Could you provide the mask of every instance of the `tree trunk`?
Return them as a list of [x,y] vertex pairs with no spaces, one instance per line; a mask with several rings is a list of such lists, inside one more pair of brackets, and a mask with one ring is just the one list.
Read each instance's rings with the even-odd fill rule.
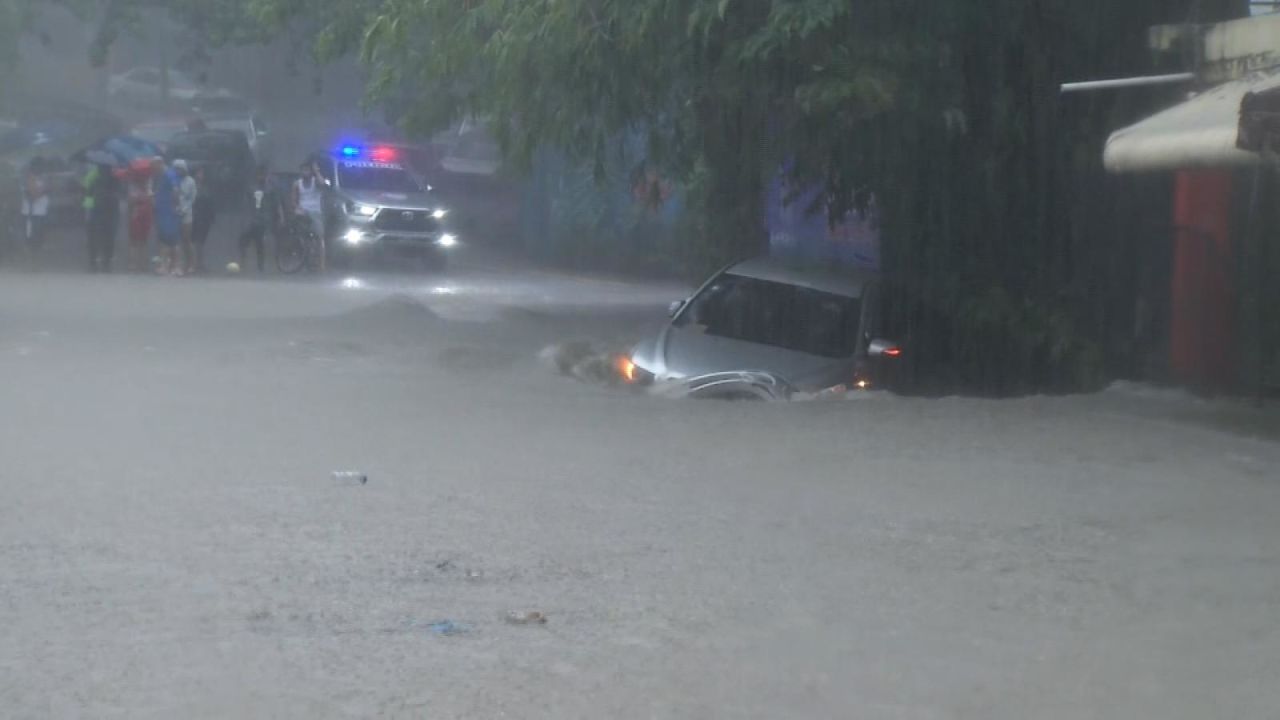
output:
[[764,222],[761,124],[746,102],[730,105],[713,105],[702,112],[705,169],[700,188],[695,189],[692,209],[703,215],[699,251],[694,256],[695,270],[706,273],[728,263],[762,254],[768,250]]

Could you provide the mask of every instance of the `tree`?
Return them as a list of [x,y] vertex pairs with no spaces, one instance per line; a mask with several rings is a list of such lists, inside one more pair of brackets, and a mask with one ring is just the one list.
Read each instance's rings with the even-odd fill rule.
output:
[[[374,94],[412,93],[406,121],[412,129],[432,131],[468,113],[491,118],[510,157],[525,164],[543,146],[601,170],[628,134],[645,133],[650,161],[688,186],[699,248],[709,264],[752,254],[764,248],[761,197],[765,180],[784,166],[799,186],[822,186],[835,216],[874,189],[884,202],[887,271],[894,282],[896,330],[917,337],[922,353],[969,383],[991,391],[1078,386],[1099,369],[1098,328],[1121,325],[1123,273],[1104,277],[1103,267],[1131,267],[1114,258],[1124,213],[1105,188],[1097,153],[1108,129],[1161,95],[1138,93],[1092,100],[1083,108],[1065,106],[1056,89],[1063,80],[1143,71],[1143,33],[1149,24],[1216,17],[1240,11],[1241,0],[898,0],[387,0],[335,15],[323,32],[333,52],[359,45],[374,74]],[[256,0],[277,21],[297,17],[309,5],[296,0]],[[1091,288],[1115,295],[1104,309]]]
[[1138,229],[1120,198],[1128,194],[1160,214],[1159,192],[1138,195],[1101,173],[1098,151],[1110,128],[1169,98],[1168,90],[1117,94],[1071,105],[1056,92],[1063,80],[1142,72],[1148,66],[1142,40],[1147,25],[1243,15],[1244,0],[697,0],[221,0],[241,9],[210,15],[198,0],[181,0],[174,11],[216,22],[249,16],[269,30],[300,26],[315,37],[322,58],[358,49],[373,73],[372,96],[401,100],[408,128],[428,133],[469,114],[491,119],[510,158],[526,166],[540,148],[553,148],[601,173],[629,137],[643,133],[649,162],[688,186],[698,250],[707,264],[756,253],[764,247],[761,199],[765,180],[784,167],[798,186],[822,186],[834,216],[874,189],[883,202],[886,270],[892,282],[895,331],[916,339],[918,356],[973,386],[996,393],[1046,387],[1078,387],[1097,377],[1108,331],[1129,321]]
[[[680,179],[697,182],[715,258],[758,252],[764,245],[760,214],[763,178],[790,149],[770,134],[791,106],[781,101],[800,93],[813,111],[838,99],[873,110],[887,103],[886,87],[873,65],[844,64],[852,76],[841,82],[828,82],[823,69],[810,69],[823,52],[809,43],[851,12],[848,0],[802,0],[785,4],[746,0],[476,0],[463,2],[390,1],[378,3],[352,3],[320,33],[330,52],[346,51],[358,43],[375,75],[374,92],[385,97],[412,89],[417,98],[404,117],[408,127],[424,132],[440,129],[467,113],[491,118],[512,160],[527,165],[539,147],[555,147],[576,160],[602,169],[628,133],[647,135],[650,161]],[[259,7],[280,23],[300,16],[310,7],[295,0],[261,0]],[[869,56],[847,48],[846,59]]]
[[[38,0],[0,0],[0,91],[4,91],[6,78],[19,61],[20,45],[23,36],[32,29],[39,16],[40,4]],[[83,9],[83,0],[56,0],[55,4],[79,11]],[[46,42],[47,37],[41,35]]]

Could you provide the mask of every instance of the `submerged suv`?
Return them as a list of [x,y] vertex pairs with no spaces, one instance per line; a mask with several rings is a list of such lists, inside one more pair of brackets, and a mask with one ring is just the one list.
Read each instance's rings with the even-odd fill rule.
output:
[[902,355],[897,345],[879,336],[879,297],[876,274],[865,271],[843,271],[797,266],[770,257],[736,263],[714,276],[689,299],[671,304],[671,321],[657,333],[636,346],[629,357],[621,358],[619,369],[625,381],[632,384],[666,383],[671,390],[702,397],[790,397],[797,393],[828,394],[884,387],[890,369],[886,364]]
[[338,151],[317,160],[321,171],[328,184],[326,195],[326,230],[332,255],[339,261],[365,257],[376,259],[410,258],[422,262],[427,269],[440,270],[446,266],[449,252],[458,242],[455,236],[445,231],[444,220],[448,212],[435,201],[428,186],[402,163],[397,148],[386,146],[365,147],[344,145]]

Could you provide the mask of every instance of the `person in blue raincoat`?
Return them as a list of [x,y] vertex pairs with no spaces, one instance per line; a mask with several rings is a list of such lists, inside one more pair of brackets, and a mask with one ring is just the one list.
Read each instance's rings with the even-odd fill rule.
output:
[[161,264],[156,271],[164,275],[180,275],[182,271],[178,261],[177,249],[181,236],[181,223],[178,208],[177,190],[179,179],[176,172],[161,160],[155,164],[156,174],[154,187],[155,203],[154,216],[156,233],[161,259]]

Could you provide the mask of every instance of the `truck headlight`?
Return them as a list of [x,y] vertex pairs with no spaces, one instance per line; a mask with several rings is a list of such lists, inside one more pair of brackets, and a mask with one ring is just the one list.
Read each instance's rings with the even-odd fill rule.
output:
[[376,214],[377,210],[377,207],[369,205],[360,204],[356,204],[353,209],[355,214],[364,217],[370,217]]
[[432,217],[437,220],[442,219],[447,216],[448,212],[446,209],[441,208],[435,209],[432,213]]
[[447,233],[441,235],[437,242],[441,247],[448,248],[454,247],[458,243],[456,236]]

